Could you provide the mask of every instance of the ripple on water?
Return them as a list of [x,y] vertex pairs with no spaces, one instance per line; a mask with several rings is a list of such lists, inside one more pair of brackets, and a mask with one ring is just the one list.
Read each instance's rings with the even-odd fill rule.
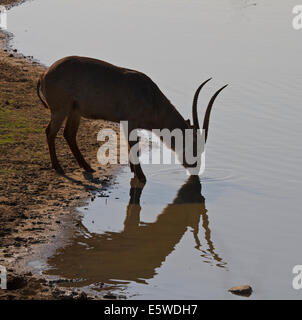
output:
[[[178,183],[182,182],[188,178],[184,168],[180,167],[178,168],[164,168],[151,173],[149,176],[154,182],[161,182],[169,180],[174,183]],[[209,183],[223,181],[230,181],[234,182],[239,180],[239,177],[234,174],[231,169],[225,168],[215,168],[207,168],[205,172],[200,177],[201,182]]]

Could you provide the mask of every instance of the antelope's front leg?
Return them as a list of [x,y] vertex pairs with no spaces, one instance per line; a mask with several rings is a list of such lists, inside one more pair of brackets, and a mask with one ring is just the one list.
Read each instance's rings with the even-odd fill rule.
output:
[[132,148],[138,142],[132,141],[128,141],[129,147],[129,159],[131,171],[134,172],[134,177],[136,177],[140,182],[144,183],[146,182],[146,178],[141,167],[138,157],[137,152],[134,152]]

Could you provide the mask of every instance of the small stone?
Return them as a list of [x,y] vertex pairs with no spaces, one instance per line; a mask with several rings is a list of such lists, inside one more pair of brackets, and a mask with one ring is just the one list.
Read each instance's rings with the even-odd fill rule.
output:
[[103,298],[108,299],[113,299],[111,300],[116,299],[118,298],[114,295],[112,294],[107,294],[103,296],[105,297]]
[[88,297],[86,293],[85,292],[81,292],[79,295],[78,299],[81,300],[88,300]]
[[8,275],[7,282],[7,289],[10,290],[15,290],[23,288],[26,286],[27,282],[25,278],[25,277],[17,275]]
[[252,287],[248,285],[242,285],[240,286],[235,286],[229,289],[229,292],[233,293],[233,294],[245,296],[250,296],[252,292]]

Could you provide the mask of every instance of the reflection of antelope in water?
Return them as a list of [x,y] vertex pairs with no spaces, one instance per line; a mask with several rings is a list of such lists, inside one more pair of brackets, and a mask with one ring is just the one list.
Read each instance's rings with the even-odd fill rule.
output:
[[[50,263],[55,269],[64,271],[60,275],[68,278],[75,277],[86,279],[90,283],[101,281],[117,283],[119,279],[145,283],[145,279],[152,279],[156,273],[156,268],[159,268],[166,258],[174,249],[186,232],[188,227],[192,228],[196,244],[195,248],[201,251],[205,262],[215,263],[218,267],[224,267],[225,264],[215,251],[212,240],[204,197],[201,194],[201,185],[198,176],[190,176],[186,183],[182,186],[173,202],[167,205],[154,223],[140,223],[140,198],[142,189],[134,178],[131,182],[130,199],[127,209],[127,214],[124,223],[124,230],[120,232],[107,232],[101,235],[94,235],[90,238],[77,239],[77,243],[70,247],[63,249],[63,253],[51,259]],[[201,250],[201,244],[198,238],[200,216],[202,216],[205,240],[209,249]]]

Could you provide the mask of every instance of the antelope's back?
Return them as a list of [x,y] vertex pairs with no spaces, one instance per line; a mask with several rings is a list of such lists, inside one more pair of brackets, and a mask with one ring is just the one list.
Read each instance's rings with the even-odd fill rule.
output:
[[44,77],[43,91],[46,97],[50,95],[56,97],[75,103],[84,117],[114,121],[126,120],[131,121],[131,116],[133,119],[151,117],[158,107],[162,105],[167,99],[152,80],[143,73],[126,68],[119,67],[101,60],[86,57],[70,56],[57,61],[49,68]]

